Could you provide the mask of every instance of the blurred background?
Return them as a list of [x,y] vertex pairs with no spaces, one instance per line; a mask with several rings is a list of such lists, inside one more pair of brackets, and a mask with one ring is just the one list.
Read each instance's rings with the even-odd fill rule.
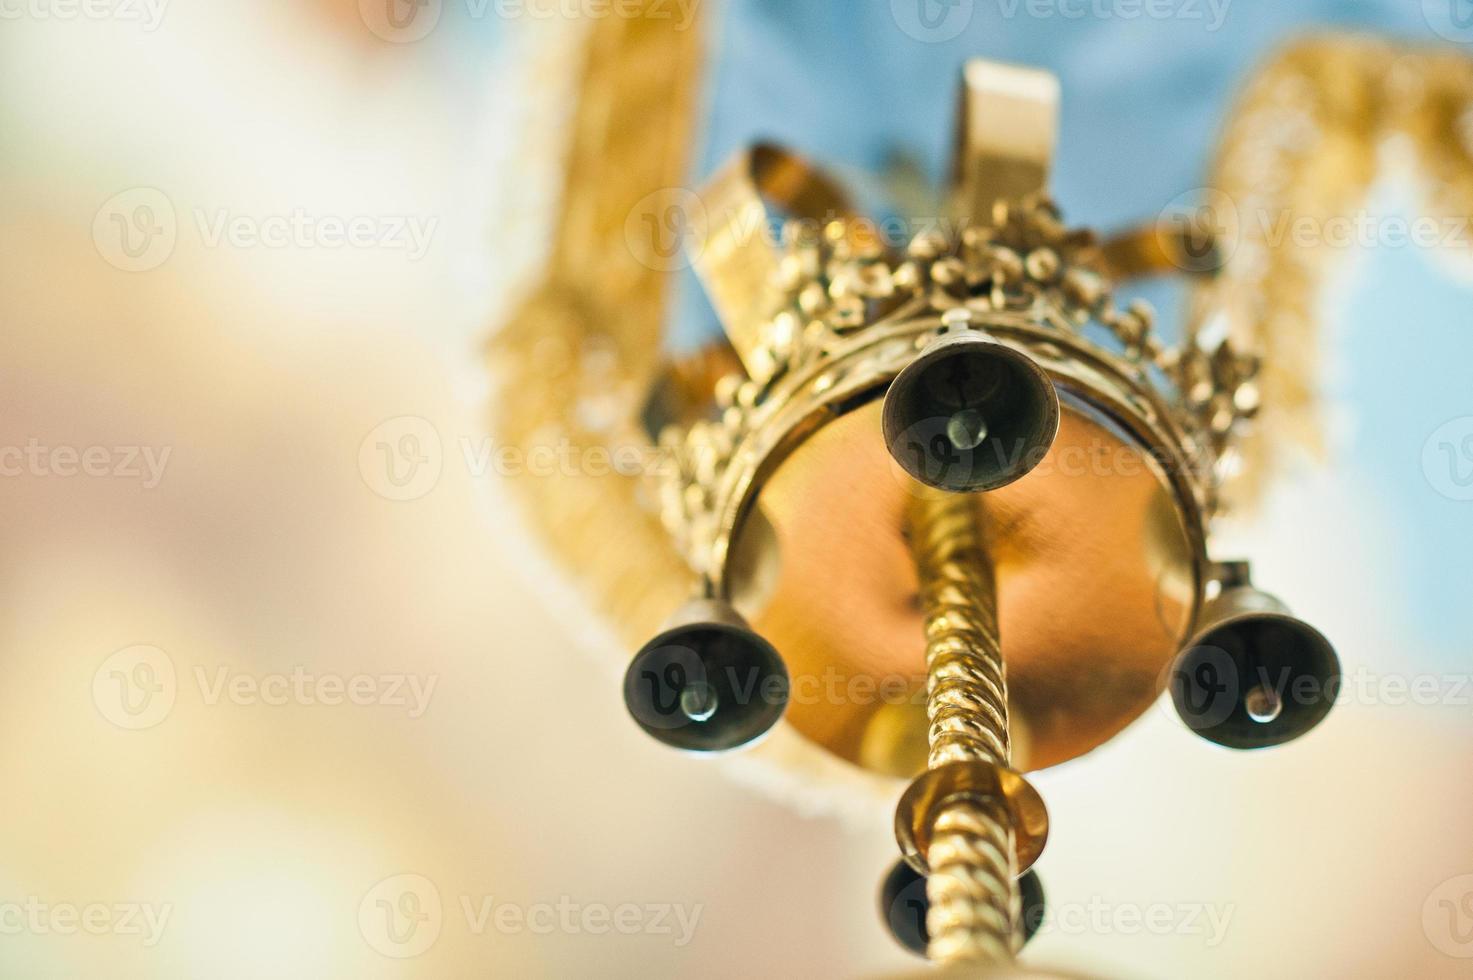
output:
[[[836,819],[730,778],[729,767],[664,750],[630,724],[617,691],[618,665],[589,654],[580,621],[550,597],[524,516],[485,460],[488,382],[482,349],[544,262],[584,31],[618,6],[574,1],[542,8],[465,0],[0,0],[0,794],[0,976],[24,978],[885,976],[917,967],[879,925],[874,891],[894,851],[885,807],[869,822]],[[1260,515],[1226,531],[1254,557],[1258,579],[1336,641],[1347,673],[1346,699],[1314,734],[1281,750],[1239,755],[1204,744],[1160,704],[1104,749],[1037,777],[1054,821],[1040,869],[1052,911],[1027,960],[1119,977],[1467,976],[1473,951],[1473,693],[1469,593],[1473,580],[1473,340],[1466,270],[1415,246],[1372,242],[1348,252],[1323,307],[1328,451],[1276,484]],[[840,167],[867,168],[903,149],[939,175],[955,66],[974,53],[1046,65],[1062,75],[1065,107],[1057,189],[1072,222],[1111,226],[1153,215],[1199,184],[1217,122],[1251,66],[1301,29],[1328,24],[1473,51],[1473,11],[1464,3],[1177,2],[846,4],[671,1],[709,36],[693,180],[755,135],[778,136]],[[671,323],[674,345],[709,333],[709,311],[684,283]],[[1378,214],[1411,215],[1419,196],[1393,179],[1376,188]]]

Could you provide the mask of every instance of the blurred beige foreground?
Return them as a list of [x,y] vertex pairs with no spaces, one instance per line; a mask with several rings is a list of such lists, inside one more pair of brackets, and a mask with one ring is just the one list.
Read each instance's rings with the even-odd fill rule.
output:
[[[609,666],[584,653],[580,617],[552,606],[497,476],[477,471],[484,389],[476,347],[538,257],[534,229],[557,175],[522,189],[497,180],[519,154],[553,151],[557,136],[558,78],[532,86],[537,53],[570,42],[567,23],[512,24],[494,59],[471,45],[386,46],[363,28],[350,4],[178,0],[154,31],[105,20],[9,19],[0,32],[5,174],[0,186],[0,448],[4,557],[0,598],[0,976],[21,978],[878,976],[916,968],[879,927],[873,891],[893,852],[886,811],[861,830],[798,814],[728,779],[721,764],[663,751],[627,721]],[[1041,869],[1055,916],[1029,960],[1116,977],[1466,976],[1473,943],[1469,815],[1467,708],[1345,703],[1312,738],[1277,752],[1241,757],[1197,743],[1162,706],[1085,764],[1041,775],[1054,826]],[[1391,646],[1370,606],[1338,597],[1385,595],[1383,540],[1352,489],[1321,473],[1285,489],[1251,539],[1264,581],[1341,642],[1348,668]],[[173,250],[159,262],[142,235],[173,227]]]

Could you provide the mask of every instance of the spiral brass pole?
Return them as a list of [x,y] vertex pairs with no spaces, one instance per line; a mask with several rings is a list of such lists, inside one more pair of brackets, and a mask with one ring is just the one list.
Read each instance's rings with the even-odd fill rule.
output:
[[[978,496],[946,493],[917,496],[910,515],[911,543],[918,571],[925,619],[930,769],[955,761],[983,761],[1006,767],[1010,760],[1006,679],[999,641],[994,577],[977,515]],[[963,797],[944,803],[936,812],[927,857],[928,958],[939,963],[1009,963],[1016,954],[1020,900],[1015,882],[1017,872],[1012,815],[1003,800]]]

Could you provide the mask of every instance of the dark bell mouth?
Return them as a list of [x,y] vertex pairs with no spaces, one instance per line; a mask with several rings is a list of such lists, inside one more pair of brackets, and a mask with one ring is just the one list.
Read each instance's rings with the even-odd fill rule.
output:
[[989,339],[963,335],[943,338],[896,377],[886,397],[882,422],[889,452],[906,472],[926,485],[956,493],[996,489],[1018,479],[1039,463],[1052,443],[1058,424],[1058,400],[1051,381],[1027,356]]
[[1328,641],[1308,624],[1284,615],[1249,615],[1226,623],[1207,633],[1178,660],[1171,692],[1178,711],[1187,725],[1204,738],[1230,748],[1249,749],[1274,746],[1296,739],[1318,725],[1331,710],[1338,691],[1340,672],[1338,659]]
[[770,644],[752,630],[724,623],[700,622],[671,629],[652,640],[632,659],[624,680],[625,705],[633,718],[646,732],[667,745],[695,752],[718,752],[740,747],[764,735],[782,716],[788,697],[788,674],[780,656]]

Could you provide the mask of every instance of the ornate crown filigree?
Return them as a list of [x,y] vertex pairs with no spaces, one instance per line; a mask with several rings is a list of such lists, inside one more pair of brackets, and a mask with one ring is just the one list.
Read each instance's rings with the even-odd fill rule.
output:
[[769,279],[757,359],[771,368],[765,380],[734,372],[716,385],[716,417],[665,429],[660,441],[675,463],[663,469],[662,519],[698,572],[707,572],[722,508],[720,479],[741,447],[808,387],[793,380],[818,372],[815,397],[852,377],[873,371],[885,350],[907,358],[935,332],[935,326],[914,342],[877,350],[861,341],[867,330],[884,336],[900,323],[936,318],[943,327],[1003,318],[1022,319],[1038,328],[1028,346],[1062,340],[1088,346],[1139,394],[1154,394],[1166,408],[1179,438],[1180,461],[1194,476],[1194,489],[1209,516],[1217,508],[1217,485],[1233,471],[1232,438],[1256,412],[1258,359],[1224,339],[1209,349],[1194,342],[1168,347],[1157,333],[1153,308],[1141,299],[1118,303],[1112,271],[1092,230],[1066,227],[1052,201],[1035,196],[1022,202],[996,202],[991,223],[922,230],[898,255],[886,249],[868,221],[835,219],[819,227],[801,220],[782,224],[778,265]]

